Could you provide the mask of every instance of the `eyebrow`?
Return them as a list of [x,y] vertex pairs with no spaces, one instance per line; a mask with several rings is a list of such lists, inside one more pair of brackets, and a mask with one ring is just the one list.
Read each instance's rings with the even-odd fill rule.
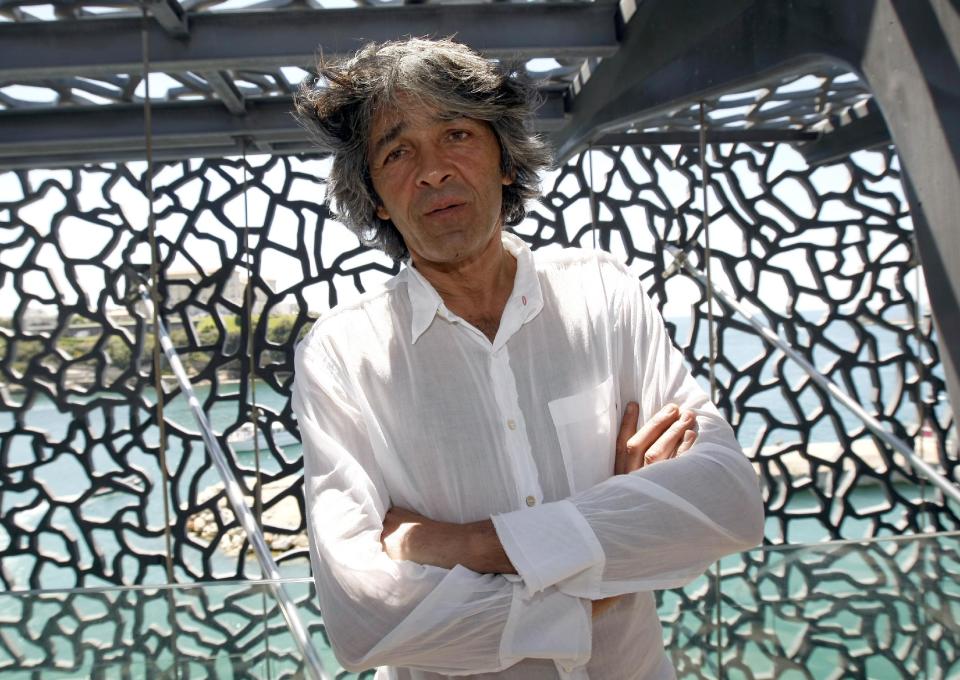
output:
[[375,159],[383,148],[398,137],[406,126],[406,121],[401,120],[391,127],[373,143],[370,153],[371,159]]
[[[371,159],[375,159],[385,145],[389,144],[398,137],[399,137],[407,126],[407,122],[405,119],[399,121],[389,128],[385,133],[375,140],[371,148],[370,153]],[[431,118],[436,121],[445,121],[454,120],[465,116],[454,112],[449,111],[445,112],[437,112]]]

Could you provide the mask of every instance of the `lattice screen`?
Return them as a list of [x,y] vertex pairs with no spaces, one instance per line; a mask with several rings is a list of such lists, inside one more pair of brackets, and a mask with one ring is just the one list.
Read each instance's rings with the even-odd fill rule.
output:
[[[150,320],[128,298],[136,274],[150,264],[143,163],[0,174],[0,564],[0,582],[4,590],[165,582],[165,525],[169,526],[175,575],[179,582],[257,576],[201,440],[170,375],[162,375],[170,510],[165,520]],[[288,399],[294,343],[317,313],[387,279],[394,264],[361,246],[323,207],[327,160],[312,158],[254,156],[158,165],[154,183],[164,313],[217,429],[234,451],[232,464],[252,490],[259,458],[246,423],[254,418],[264,436],[259,452],[265,527],[287,573],[305,574],[299,451]],[[945,441],[952,419],[913,253],[912,230],[894,150],[859,152],[843,163],[812,169],[787,145],[722,145],[710,148],[709,204],[715,285],[733,293],[906,440],[919,433],[924,453],[952,475],[957,465],[955,442]],[[796,543],[958,528],[958,519],[898,456],[892,456],[782,355],[763,344],[741,320],[717,306],[719,402],[757,466],[767,496],[768,543]],[[677,146],[602,149],[577,157],[545,180],[546,194],[516,231],[535,247],[605,248],[623,257],[658,304],[699,378],[708,373],[706,293],[672,263],[662,244],[679,245],[702,267],[702,194],[697,149]],[[708,640],[712,634],[711,585],[706,580],[662,597],[664,610],[705,612],[694,630],[680,618],[666,629],[675,640]],[[724,589],[749,587],[763,561],[738,557],[723,578]],[[843,563],[826,557],[806,578],[840,573]],[[705,662],[695,655],[676,657],[681,674]],[[909,669],[912,650],[891,655]],[[916,401],[921,392],[925,405],[922,427]]]

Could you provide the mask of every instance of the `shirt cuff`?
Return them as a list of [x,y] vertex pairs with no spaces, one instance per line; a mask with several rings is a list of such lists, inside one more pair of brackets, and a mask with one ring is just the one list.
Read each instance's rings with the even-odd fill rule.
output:
[[527,597],[570,579],[576,580],[576,591],[588,593],[591,584],[598,583],[602,576],[605,558],[602,547],[589,524],[573,503],[563,500],[494,516],[492,520],[499,539],[506,553],[525,585]]
[[592,645],[592,601],[562,594],[554,588],[527,598],[521,585],[517,582],[514,586],[514,593],[500,648],[501,666],[506,667],[527,658],[553,659],[562,670],[569,671],[583,666],[590,660]]

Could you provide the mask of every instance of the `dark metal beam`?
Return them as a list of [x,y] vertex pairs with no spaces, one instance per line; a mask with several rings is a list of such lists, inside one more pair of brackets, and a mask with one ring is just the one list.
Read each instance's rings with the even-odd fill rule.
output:
[[222,71],[210,71],[201,74],[207,81],[229,112],[235,115],[242,115],[245,111],[244,97],[228,74]]
[[[948,0],[909,1],[876,0],[864,28],[860,65],[886,121],[907,174],[908,195],[917,238],[917,243],[939,338],[939,351],[955,416],[960,413],[960,309],[960,231],[957,224],[960,213],[960,11]],[[956,416],[953,426],[960,428]]]
[[177,0],[147,0],[146,5],[150,13],[167,33],[173,37],[185,38],[189,35],[188,17]]
[[570,107],[570,123],[552,137],[558,157],[564,160],[601,135],[670,112],[679,106],[724,93],[747,90],[781,75],[799,73],[837,62],[818,49],[836,38],[835,32],[802,16],[792,25],[789,20],[803,13],[790,7],[820,4],[813,0],[785,3],[772,0],[691,0],[681,3],[670,0],[644,0],[625,28],[619,53],[600,62],[583,85]]
[[[754,128],[741,130],[709,130],[706,135],[706,143],[783,143],[812,142],[820,137],[819,133],[813,131],[797,129],[772,129]],[[629,132],[609,133],[600,136],[590,143],[593,147],[604,146],[648,145],[678,144],[693,145],[700,144],[699,132],[695,130],[691,131],[677,130],[679,131]]]
[[[77,107],[27,113],[9,112],[0,114],[0,157],[32,154],[89,152],[96,153],[100,150],[140,149],[144,146],[143,107],[134,104],[105,107]],[[291,99],[280,97],[248,102],[248,109],[245,116],[234,116],[216,102],[186,102],[153,105],[151,114],[153,143],[156,148],[173,145],[181,146],[190,141],[198,146],[229,143],[237,136],[276,139],[304,138],[305,134],[291,116]]]
[[[8,168],[70,165],[85,162],[127,160],[144,157],[144,128],[142,107],[138,105],[122,105],[0,112],[0,166]],[[292,116],[292,101],[290,97],[256,98],[245,99],[245,115],[233,115],[217,102],[185,102],[154,104],[152,108],[152,136],[155,152],[165,159],[238,153],[243,139],[260,149],[272,149],[274,153],[290,153],[313,149],[307,134]],[[538,109],[537,127],[542,130],[555,129],[564,123],[564,92],[545,92],[544,104]]]
[[832,129],[823,132],[816,141],[800,145],[798,149],[809,165],[818,165],[841,160],[855,151],[889,145],[892,141],[886,124],[876,104],[871,100],[867,107],[867,111],[860,117],[851,112],[849,121],[836,121],[832,123]]
[[[351,53],[367,41],[394,39],[409,35],[453,36],[492,57],[509,58],[607,56],[617,50],[616,3],[604,0],[596,2],[518,4],[504,3],[469,5],[428,5],[336,10],[278,10],[266,12],[205,12],[190,15],[190,40],[177,39],[158,26],[150,25],[151,70],[163,72],[268,69],[284,66],[311,66],[320,52],[328,56]],[[0,23],[0,81],[21,82],[74,75],[91,76],[142,72],[140,18],[98,18],[73,21]]]

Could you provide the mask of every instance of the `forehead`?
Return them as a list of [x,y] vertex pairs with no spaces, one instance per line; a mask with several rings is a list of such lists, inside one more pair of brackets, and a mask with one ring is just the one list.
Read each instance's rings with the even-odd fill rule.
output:
[[449,120],[457,117],[456,113],[442,110],[437,107],[421,102],[411,101],[405,97],[399,97],[396,101],[382,105],[375,113],[371,121],[370,136],[370,143],[374,144],[384,135],[394,130],[409,127],[415,127],[432,123],[442,120]]

